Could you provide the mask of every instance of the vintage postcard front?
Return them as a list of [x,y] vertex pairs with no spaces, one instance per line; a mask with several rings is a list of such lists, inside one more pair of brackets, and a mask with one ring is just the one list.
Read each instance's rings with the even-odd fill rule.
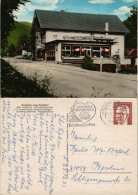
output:
[[137,144],[138,140],[137,127],[137,72],[138,68],[137,31],[137,0],[10,0],[2,0],[2,17],[1,50],[0,54],[1,64],[0,135],[0,195],[122,195],[138,195],[137,176]]
[[25,195],[31,194],[35,195],[42,194],[51,194],[56,195],[61,194],[74,195],[78,194],[107,195],[137,195],[137,104],[136,99],[127,98],[123,99],[116,98],[108,99],[21,99],[16,99],[6,98],[1,100],[2,111],[1,116],[1,180],[0,195],[26,194]]

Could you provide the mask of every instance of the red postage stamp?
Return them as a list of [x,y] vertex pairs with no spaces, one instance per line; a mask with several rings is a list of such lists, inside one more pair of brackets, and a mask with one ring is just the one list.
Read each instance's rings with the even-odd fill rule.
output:
[[114,125],[122,125],[126,124],[128,125],[132,125],[132,102],[114,102]]

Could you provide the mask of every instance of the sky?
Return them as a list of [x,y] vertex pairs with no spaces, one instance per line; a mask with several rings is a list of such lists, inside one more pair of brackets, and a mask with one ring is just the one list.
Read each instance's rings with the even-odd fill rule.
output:
[[15,19],[18,21],[23,21],[32,22],[34,13],[34,10],[37,9],[45,10],[58,11],[64,10],[67,12],[89,13],[96,14],[107,14],[112,15],[110,14],[117,15],[122,21],[125,20],[127,18],[126,14],[129,13],[132,6],[132,5],[136,4],[136,0],[31,0],[31,2],[25,4],[25,6],[22,5],[20,6],[18,11],[14,11],[14,15],[18,18]]

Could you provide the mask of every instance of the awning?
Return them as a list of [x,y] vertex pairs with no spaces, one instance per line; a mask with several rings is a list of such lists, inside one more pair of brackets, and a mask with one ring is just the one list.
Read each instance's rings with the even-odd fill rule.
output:
[[73,49],[73,51],[83,51],[83,49],[81,48],[75,48],[77,49]]
[[108,52],[112,50],[110,49],[108,49],[104,48],[100,50],[103,52]]
[[[81,49],[83,48],[75,48],[77,49],[73,49],[73,51],[79,51],[90,50],[86,48]],[[104,52],[108,52],[112,50],[110,49],[102,48],[101,51]]]
[[89,50],[91,49],[83,48],[84,49],[80,48],[75,48],[77,49],[73,49],[73,51],[82,51]]

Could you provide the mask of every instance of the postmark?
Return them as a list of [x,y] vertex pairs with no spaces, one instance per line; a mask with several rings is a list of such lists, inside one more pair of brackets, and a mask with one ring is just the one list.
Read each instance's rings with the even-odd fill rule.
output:
[[109,101],[105,103],[104,103],[102,107],[101,108],[100,113],[100,117],[103,123],[109,126],[113,126],[113,105],[114,101]]
[[94,104],[89,102],[84,103],[80,102],[77,102],[77,100],[71,108],[71,110],[68,116],[68,122],[71,124],[75,124],[76,122],[76,126],[80,126],[82,124],[83,124],[82,126],[84,126],[90,122],[94,117],[96,113],[96,108]]
[[111,100],[113,101],[105,102],[100,111],[100,117],[103,123],[109,126],[122,125],[132,125],[132,102],[123,102],[115,101]]

